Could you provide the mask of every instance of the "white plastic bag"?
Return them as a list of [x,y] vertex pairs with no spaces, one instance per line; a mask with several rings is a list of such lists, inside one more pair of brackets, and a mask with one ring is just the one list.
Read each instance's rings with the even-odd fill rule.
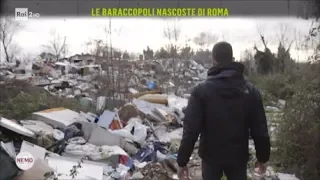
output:
[[182,111],[186,106],[187,108],[188,103],[188,99],[183,98],[173,95],[169,95],[168,98],[168,106],[171,108],[176,109],[180,111]]
[[65,149],[65,152],[71,155],[80,156],[88,156],[92,154],[92,153],[97,151],[97,147],[91,144],[80,145],[78,144],[68,144]]
[[[141,144],[144,144],[147,136],[147,131],[148,127],[140,123],[138,118],[131,118],[125,128],[117,130],[109,131],[112,133],[131,140],[137,142]],[[134,127],[134,131],[132,135],[131,132]]]
[[57,129],[54,129],[53,131],[53,135],[54,139],[58,140],[58,141],[63,139],[64,137],[64,133],[61,131]]

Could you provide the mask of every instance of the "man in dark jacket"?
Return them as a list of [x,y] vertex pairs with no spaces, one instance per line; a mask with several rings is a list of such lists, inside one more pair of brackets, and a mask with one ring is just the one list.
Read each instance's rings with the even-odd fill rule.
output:
[[265,113],[260,93],[254,86],[245,80],[243,74],[244,67],[241,63],[233,62],[233,55],[232,46],[226,42],[220,42],[213,47],[212,54],[214,65],[208,72],[208,77],[206,81],[195,87],[191,94],[184,118],[183,136],[178,154],[179,175],[180,179],[186,179],[188,172],[187,164],[192,153],[196,142],[200,134],[199,156],[202,158],[202,175],[204,180],[220,180],[224,173],[228,180],[247,180],[247,164],[249,156],[248,144],[249,136],[253,138],[255,145],[257,161],[256,166],[261,173],[265,172],[265,163],[269,160],[270,152],[270,140]]

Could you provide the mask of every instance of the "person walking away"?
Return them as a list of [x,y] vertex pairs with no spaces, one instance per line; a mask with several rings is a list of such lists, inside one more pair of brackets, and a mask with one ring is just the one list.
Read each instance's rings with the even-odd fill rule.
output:
[[180,179],[189,179],[187,164],[192,153],[196,142],[200,134],[199,156],[202,158],[202,172],[203,180],[220,180],[223,174],[230,180],[247,180],[247,165],[249,157],[249,150],[248,146],[249,136],[251,136],[255,145],[257,162],[256,167],[260,173],[266,172],[265,163],[269,160],[270,154],[270,141],[264,108],[260,92],[253,85],[246,81],[243,75],[244,67],[242,64],[233,61],[233,53],[232,46],[226,42],[220,42],[215,44],[212,51],[213,67],[209,69],[207,78],[205,82],[201,83],[194,88],[191,94],[183,121],[184,125],[183,130],[183,135],[178,153],[177,162],[179,166],[179,170],[178,174]]

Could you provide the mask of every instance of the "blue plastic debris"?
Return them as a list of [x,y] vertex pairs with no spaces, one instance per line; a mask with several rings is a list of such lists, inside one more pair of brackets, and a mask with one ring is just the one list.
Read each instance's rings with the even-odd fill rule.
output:
[[148,89],[155,89],[156,87],[156,83],[153,81],[149,81],[147,84]]
[[156,153],[153,149],[148,146],[141,148],[136,155],[135,158],[137,160],[140,162],[150,162],[156,160]]

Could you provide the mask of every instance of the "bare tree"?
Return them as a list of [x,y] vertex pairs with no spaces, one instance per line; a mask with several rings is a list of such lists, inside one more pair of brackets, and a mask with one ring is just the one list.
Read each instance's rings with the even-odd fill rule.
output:
[[[258,24],[256,27],[257,32],[259,37],[259,41],[257,42],[260,42],[261,41],[265,49],[266,47],[267,49],[268,42],[265,38],[265,24]],[[254,47],[255,45],[254,49],[258,48],[256,44],[257,43],[255,43]]]
[[96,40],[91,40],[85,43],[85,44],[87,47],[87,52],[97,57],[102,55],[103,51],[104,51],[105,45],[103,41],[104,40],[98,39],[94,39]]
[[108,33],[109,37],[109,41],[110,53],[109,52],[110,56],[109,55],[110,59],[111,65],[112,81],[112,88],[113,104],[115,101],[115,78],[114,67],[114,63],[113,59],[114,60],[113,52],[112,35],[112,31],[113,33],[112,26],[112,22],[110,17],[108,29],[106,26],[105,28],[105,32]]
[[304,50],[305,50],[305,45],[304,47],[305,42],[304,44],[303,39],[302,37],[303,37],[300,31],[297,31],[295,28],[294,30],[294,47],[297,53],[297,61],[300,62],[300,52]]
[[241,60],[243,64],[244,64],[246,69],[245,70],[246,74],[250,76],[256,71],[255,63],[254,61],[253,52],[251,50],[247,49],[243,52],[243,53],[241,57]]
[[190,45],[191,39],[192,38],[188,38],[186,35],[185,39],[185,43],[184,48],[183,46],[180,50],[180,52],[179,56],[184,60],[189,60],[194,54],[193,50]]
[[274,69],[278,72],[282,72],[280,73],[287,72],[291,72],[293,68],[294,62],[291,57],[290,52],[292,46],[294,42],[295,36],[295,30],[290,24],[284,23],[278,23],[279,31],[276,35],[278,44],[278,48],[277,57],[274,62]]
[[8,62],[12,61],[13,58],[15,53],[14,50],[17,47],[12,44],[12,42],[13,38],[18,29],[21,27],[20,23],[19,23],[8,16],[5,16],[0,19],[0,37],[1,43],[3,47],[5,55],[6,61]]
[[193,41],[196,45],[200,46],[201,49],[204,50],[204,48],[207,48],[218,40],[218,37],[212,33],[210,32],[201,32],[195,37],[194,37]]
[[[109,69],[110,66],[112,72],[108,71],[108,75],[109,83],[111,80],[111,88],[108,88],[112,95],[113,100],[113,104],[115,105],[116,93],[122,92],[121,89],[121,84],[120,78],[124,78],[124,74],[122,73],[122,69],[119,67],[121,63],[120,64],[121,56],[121,51],[116,49],[113,45],[113,36],[114,34],[118,36],[122,33],[121,32],[122,28],[118,29],[112,27],[112,19],[110,18],[108,25],[104,27],[105,35],[106,40],[105,41],[106,46],[105,47],[105,55],[107,55],[107,68]],[[115,58],[118,58],[118,62],[115,61]],[[106,85],[110,87],[110,83],[108,84],[106,84]],[[116,88],[116,82],[118,87]],[[122,98],[121,94],[119,98]]]
[[313,21],[311,25],[308,36],[307,36],[305,48],[309,50],[313,51],[312,56],[308,57],[309,60],[314,61],[320,61],[320,37],[319,39],[320,33],[320,22],[318,19],[317,21]]
[[175,19],[172,24],[170,24],[168,23],[164,30],[164,37],[168,39],[169,43],[168,44],[169,53],[173,61],[173,74],[175,78],[176,70],[176,62],[178,55],[178,48],[179,50],[178,42],[181,34],[181,30],[179,24],[178,19]]
[[206,65],[211,64],[211,58],[212,60],[211,54],[209,50],[209,46],[210,46],[216,42],[217,42],[218,38],[218,36],[208,31],[202,31],[193,38],[193,43],[199,47],[201,48],[197,50],[195,54],[194,59],[195,60],[199,63],[206,66]]
[[257,32],[259,33],[260,39],[264,47],[264,51],[260,51],[255,43],[254,48],[255,52],[256,50],[254,57],[257,67],[257,72],[260,74],[267,74],[272,72],[274,67],[274,60],[275,58],[273,54],[269,48],[268,49],[268,44],[265,38],[264,33],[264,28],[262,25],[258,25],[260,26],[257,26]]
[[66,42],[66,36],[62,37],[58,33],[54,32],[52,34],[52,40],[48,42],[50,43],[48,45],[44,45],[45,48],[51,53],[55,56],[57,61],[62,57],[66,57],[66,56],[68,52],[68,46]]
[[282,44],[285,48],[289,50],[292,45],[294,41],[294,38],[290,38],[290,36],[292,32],[288,31],[291,29],[293,29],[289,24],[283,23],[279,23],[278,25],[279,29],[279,33],[276,34],[276,35],[278,42]]

